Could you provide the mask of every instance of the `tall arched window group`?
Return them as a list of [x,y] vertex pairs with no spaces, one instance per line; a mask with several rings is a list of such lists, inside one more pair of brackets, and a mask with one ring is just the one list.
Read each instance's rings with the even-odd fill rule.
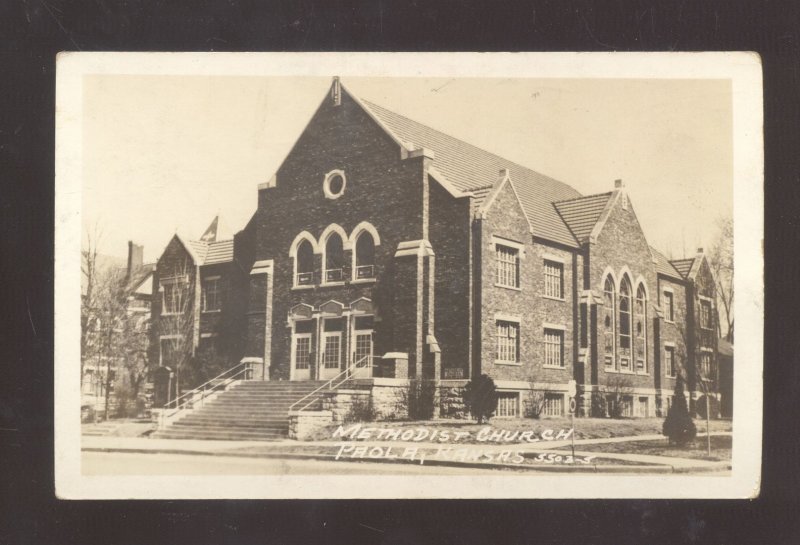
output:
[[634,292],[630,278],[627,273],[623,273],[618,283],[612,274],[608,273],[605,277],[603,283],[604,303],[602,323],[603,332],[604,364],[607,370],[615,370],[631,372],[635,369],[636,372],[647,372],[647,291],[644,281],[640,279]]
[[[319,282],[323,285],[334,285],[344,282],[348,276],[351,282],[372,281],[375,277],[375,247],[381,243],[376,229],[369,222],[362,222],[348,235],[338,224],[331,224],[323,232],[318,241],[309,233],[305,231],[297,235],[290,249],[290,256],[294,261],[294,287],[312,286]],[[315,278],[315,254],[321,254],[321,264],[322,268],[320,278]],[[349,249],[352,253],[349,265],[346,253]]]

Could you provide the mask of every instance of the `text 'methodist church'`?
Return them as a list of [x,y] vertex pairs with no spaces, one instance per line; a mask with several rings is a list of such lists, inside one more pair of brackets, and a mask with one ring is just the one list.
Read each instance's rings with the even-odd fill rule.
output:
[[[253,363],[257,379],[293,381],[328,380],[350,368],[354,377],[381,382],[419,377],[459,386],[478,373],[491,376],[499,389],[502,413],[518,416],[525,391],[544,391],[548,414],[564,413],[568,381],[576,379],[580,393],[579,413],[588,414],[594,397],[604,396],[609,384],[626,380],[630,416],[657,416],[666,411],[678,372],[683,374],[695,399],[700,395],[695,369],[712,370],[717,346],[714,281],[701,249],[694,258],[670,261],[649,245],[621,181],[606,193],[584,196],[570,186],[351,95],[335,77],[328,93],[272,179],[258,188],[258,210],[232,241],[185,241],[175,236],[160,259],[154,281],[152,359],[169,364],[168,337],[158,323],[178,313],[174,282],[183,279],[193,286],[193,351],[212,344],[233,365],[243,360]],[[192,262],[191,274],[176,276],[170,270],[178,258]]]

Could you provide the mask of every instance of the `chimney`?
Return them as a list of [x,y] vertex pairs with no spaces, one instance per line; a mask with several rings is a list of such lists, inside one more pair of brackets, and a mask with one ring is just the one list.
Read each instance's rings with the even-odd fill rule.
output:
[[698,254],[703,254],[704,252],[704,248],[700,247],[696,249]]
[[621,204],[623,209],[627,211],[629,203],[627,192],[623,183],[622,179],[616,179],[614,183],[615,190],[621,192]]
[[502,168],[500,169],[499,170],[499,179],[502,180],[510,176],[509,170],[506,168]]
[[133,241],[129,241],[128,246],[127,278],[130,279],[133,273],[142,267],[143,263],[143,246],[135,244]]
[[333,101],[334,106],[341,106],[341,87],[340,80],[338,76],[334,76],[332,85],[331,90],[331,97]]

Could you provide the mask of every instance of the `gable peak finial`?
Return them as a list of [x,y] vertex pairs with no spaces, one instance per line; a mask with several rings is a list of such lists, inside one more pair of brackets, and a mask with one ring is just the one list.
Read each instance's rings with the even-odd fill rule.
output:
[[334,76],[333,79],[331,89],[331,96],[334,106],[341,106],[341,85],[339,76]]

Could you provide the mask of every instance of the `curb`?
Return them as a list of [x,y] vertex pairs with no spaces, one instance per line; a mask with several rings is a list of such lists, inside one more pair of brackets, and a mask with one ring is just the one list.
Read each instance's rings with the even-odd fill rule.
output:
[[380,458],[346,459],[342,458],[336,460],[335,455],[291,453],[247,453],[231,451],[211,451],[168,449],[146,449],[103,447],[82,448],[83,452],[158,454],[169,454],[264,459],[290,459],[299,460],[339,461],[347,463],[370,463],[403,464],[482,469],[536,471],[562,473],[634,473],[638,474],[699,473],[712,473],[732,470],[730,464],[709,467],[699,466],[645,465],[640,466],[626,465],[602,465],[592,464],[580,466],[559,465],[503,464],[490,463],[456,462],[445,460],[426,460],[424,464],[409,460]]

